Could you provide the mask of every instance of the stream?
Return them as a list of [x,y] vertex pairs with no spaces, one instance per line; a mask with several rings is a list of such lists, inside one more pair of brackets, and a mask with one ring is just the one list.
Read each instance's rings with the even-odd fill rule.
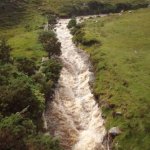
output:
[[60,19],[57,24],[55,30],[56,28],[56,33],[58,38],[61,43],[62,48],[61,49],[62,53],[61,57],[60,57],[63,63],[63,67],[57,87],[55,91],[55,96],[52,102],[49,102],[45,114],[47,124],[47,128],[51,135],[53,135],[59,138],[61,143],[60,143],[64,150],[104,150],[103,141],[105,134],[106,136],[106,131],[104,125],[104,121],[102,117],[101,118],[101,113],[100,109],[96,103],[90,87],[90,82],[92,82],[94,78],[94,74],[91,70],[92,67],[89,60],[89,56],[84,52],[80,50],[73,44],[72,40],[72,36],[68,30],[67,25],[70,19]]

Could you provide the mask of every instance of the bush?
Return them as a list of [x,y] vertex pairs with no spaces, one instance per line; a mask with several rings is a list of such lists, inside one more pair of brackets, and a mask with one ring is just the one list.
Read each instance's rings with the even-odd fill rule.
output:
[[103,10],[105,5],[103,5],[105,4],[97,1],[89,1],[87,4],[89,8],[89,10],[90,10],[94,13],[100,13],[101,11],[102,10]]
[[48,23],[52,26],[53,26],[57,23],[56,16],[54,15],[49,14],[47,17],[48,19]]
[[29,138],[28,143],[29,144],[27,144],[29,148],[32,148],[32,150],[62,150],[60,147],[58,139],[55,139],[51,137],[48,135],[39,134],[39,135]]
[[98,40],[94,39],[89,39],[83,38],[82,43],[83,45],[87,46],[91,46],[95,44],[97,44],[101,45],[101,44]]
[[4,116],[8,116],[12,114],[10,113],[15,113],[20,111],[25,108],[29,106],[28,113],[27,111],[27,116],[38,122],[38,120],[42,114],[42,113],[44,109],[44,98],[39,88],[32,80],[32,79],[22,73],[18,72],[16,68],[14,67],[11,68],[13,69],[7,70],[13,65],[4,65],[0,67],[1,78],[0,95],[0,113]]
[[4,118],[0,121],[0,149],[3,150],[7,150],[9,149],[14,150],[18,150],[22,149],[23,150],[27,150],[27,147],[25,142],[27,137],[31,134],[35,134],[35,127],[30,119],[27,119],[23,118],[19,113],[17,114],[12,114],[11,116]]
[[76,18],[72,18],[69,22],[67,27],[70,29],[71,28],[72,28],[76,27],[77,23]]
[[83,41],[83,40],[85,33],[83,31],[79,30],[75,33],[75,34],[73,38],[73,41],[77,44],[84,42]]
[[51,95],[52,97],[53,91],[53,90],[55,87],[59,78],[61,69],[62,68],[61,64],[57,61],[53,59],[50,59],[50,60],[43,63],[42,68],[42,72],[45,76],[45,81],[46,81],[43,85],[43,92],[45,95],[46,100],[50,99]]
[[15,114],[13,114],[8,117],[3,118],[0,122],[0,149],[3,150],[32,150],[61,150],[60,145],[59,147],[59,142],[58,140],[51,137],[49,135],[37,134],[35,125],[33,124],[32,120],[28,119],[24,117],[19,113]]
[[34,61],[30,59],[25,57],[20,57],[22,58],[17,58],[16,61],[16,65],[19,71],[20,71],[28,75],[29,76],[33,75],[33,73],[34,75],[37,68],[36,65]]
[[58,80],[60,75],[60,71],[62,67],[60,63],[57,61],[53,59],[49,59],[51,60],[44,62],[42,66],[43,66],[42,71],[45,75],[46,77],[47,82],[49,80],[51,80],[56,83]]
[[89,15],[103,13],[116,13],[121,11],[122,10],[136,9],[141,8],[145,8],[149,6],[148,2],[143,3],[141,4],[140,2],[132,3],[128,3],[124,2],[120,3],[112,4],[108,2],[101,2],[96,0],[94,0],[89,1],[85,3],[79,2],[80,3],[76,3],[73,5],[71,4],[67,5],[69,4],[64,4],[59,11],[66,17],[70,17],[80,15]]
[[128,3],[118,3],[117,5],[116,3],[116,8],[117,12],[120,12],[122,10],[128,10],[132,8],[132,5]]
[[10,53],[12,49],[7,43],[6,40],[2,39],[4,40],[0,41],[0,62],[7,63],[9,63],[11,59],[10,57]]
[[52,31],[43,31],[45,32],[41,32],[39,36],[39,40],[42,44],[44,48],[44,50],[48,53],[48,57],[51,58],[53,56],[59,56],[61,54],[61,50],[60,49],[61,45],[57,38],[55,33]]

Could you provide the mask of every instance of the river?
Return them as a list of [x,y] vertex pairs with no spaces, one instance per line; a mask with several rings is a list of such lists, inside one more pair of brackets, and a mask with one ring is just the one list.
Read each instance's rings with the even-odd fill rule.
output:
[[63,67],[58,84],[58,86],[55,91],[55,96],[53,102],[48,103],[48,107],[45,114],[46,118],[48,131],[53,135],[60,138],[61,143],[62,147],[66,150],[103,150],[104,148],[102,143],[105,135],[106,135],[106,131],[104,125],[104,121],[102,117],[101,118],[101,113],[100,109],[96,103],[89,84],[93,79],[94,76],[92,71],[92,67],[89,60],[89,56],[84,52],[80,50],[73,44],[72,40],[72,36],[68,30],[67,25],[70,19],[60,19],[56,26],[56,33],[58,38],[61,43],[62,48],[61,49],[62,53],[61,57],[60,57],[63,63]]

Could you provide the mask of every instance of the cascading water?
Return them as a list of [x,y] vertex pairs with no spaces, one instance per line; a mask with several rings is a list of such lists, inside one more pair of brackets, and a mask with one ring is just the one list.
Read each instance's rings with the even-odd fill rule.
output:
[[72,41],[72,36],[67,28],[67,25],[70,19],[60,19],[56,27],[56,31],[58,38],[61,43],[62,49],[62,53],[61,58],[63,63],[63,67],[59,81],[58,86],[55,91],[55,96],[53,102],[49,103],[45,114],[46,118],[47,124],[48,129],[53,136],[59,137],[61,141],[61,145],[63,146],[65,150],[103,150],[104,148],[102,143],[104,137],[106,133],[104,126],[104,120],[102,119],[100,110],[97,105],[91,92],[89,82],[93,80],[93,74],[90,70],[91,65],[90,64],[88,55],[82,51],[76,48]]

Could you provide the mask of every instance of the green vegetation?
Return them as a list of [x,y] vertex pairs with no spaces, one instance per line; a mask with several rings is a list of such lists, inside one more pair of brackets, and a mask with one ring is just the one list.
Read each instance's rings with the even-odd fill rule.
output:
[[48,57],[50,58],[55,55],[55,56],[59,56],[61,53],[61,49],[60,51],[61,44],[58,40],[55,33],[52,31],[46,31],[41,33],[40,33],[39,37],[39,41],[42,43],[44,50],[48,53]]
[[[113,149],[124,150],[126,149],[131,150],[142,150],[140,149],[148,150],[150,143],[150,134],[149,136],[150,128],[150,115],[149,111],[150,103],[149,99],[150,95],[150,62],[149,64],[150,56],[149,50],[150,48],[150,27],[149,29],[150,21],[150,9],[141,9],[143,10],[133,11],[132,13],[126,12],[121,15],[110,15],[106,17],[100,18],[92,18],[86,21],[74,34],[74,40],[81,43],[80,46],[81,48],[86,50],[90,55],[93,63],[96,76],[94,87],[95,96],[98,102],[101,106],[104,114],[102,115],[106,117],[106,124],[107,130],[114,126],[119,126],[122,131],[121,135],[117,136],[113,142]],[[94,43],[89,46],[84,41],[92,41],[93,39],[100,42],[98,43]]]
[[[45,106],[46,100],[49,100],[53,93],[53,89],[54,89],[59,77],[61,67],[60,63],[56,60],[51,59],[44,62],[38,66],[34,61],[26,57],[22,58],[14,59],[10,58],[10,51],[11,47],[4,40],[0,44],[0,52],[2,59],[0,59],[0,109],[0,149],[4,150],[7,149],[22,149],[24,150],[29,149],[38,150],[36,149],[43,150],[51,150],[60,149],[58,142],[58,140],[54,139],[49,136],[45,136],[42,132],[43,128],[43,123],[42,116]],[[40,81],[38,77],[38,74],[41,74]]]
[[149,2],[150,2],[149,0],[93,0],[95,1],[91,0],[47,0],[47,1],[50,5],[51,6],[51,10],[57,14],[63,17],[73,16],[80,15],[96,14],[101,13],[119,12],[122,10],[136,9],[144,7],[147,7]]
[[1,150],[7,150],[5,149],[14,150],[21,150],[19,149],[26,150],[61,150],[59,146],[58,141],[57,139],[52,139],[50,136],[41,134],[37,134],[35,125],[33,123],[30,119],[24,118],[21,114],[17,113],[18,114],[14,114],[8,117],[6,117],[0,121],[0,146]]
[[[42,2],[41,0],[37,2],[36,1],[24,0],[22,1],[18,0],[12,1],[8,0],[1,3],[0,1],[0,7],[4,7],[5,11],[2,10],[4,9],[0,9],[1,10],[0,15],[0,19],[4,21],[0,21],[0,39],[4,38],[7,39],[12,48],[13,48],[12,53],[13,57],[23,57],[25,56],[29,58],[33,58],[37,60],[41,59],[42,56],[46,56],[42,46],[38,41],[38,33],[44,28],[44,24],[47,22],[48,16],[44,10],[43,12],[42,5],[43,7]],[[47,13],[50,13],[49,9],[48,11],[47,9]],[[22,16],[19,18],[20,14]],[[21,8],[21,12],[19,11]],[[15,17],[14,18],[14,19],[11,18]]]
[[67,26],[70,30],[70,28],[75,28],[77,24],[76,18],[72,18],[69,22]]
[[11,61],[10,58],[10,53],[12,49],[9,45],[7,45],[6,41],[3,39],[0,44],[0,61],[4,62],[2,63],[7,63]]
[[45,104],[47,100],[51,100],[52,95],[60,74],[60,72],[62,67],[58,59],[51,58],[41,63],[42,57],[46,56],[43,45],[38,41],[39,33],[44,29],[44,25],[47,21],[53,26],[56,22],[54,16],[50,17],[51,13],[48,8],[43,10],[44,0],[35,1],[37,0],[1,0],[0,3],[0,149],[3,150],[9,149],[10,150],[60,150],[59,141],[53,137],[44,134],[42,114],[45,109]]

